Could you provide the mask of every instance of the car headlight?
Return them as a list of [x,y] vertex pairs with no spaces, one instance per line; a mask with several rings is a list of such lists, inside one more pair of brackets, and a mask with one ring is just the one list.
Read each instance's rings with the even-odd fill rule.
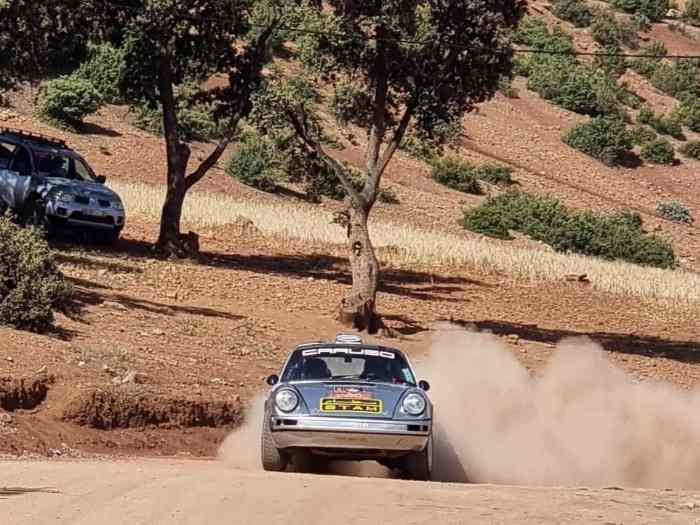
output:
[[294,410],[297,406],[299,402],[299,398],[297,394],[293,391],[288,389],[281,389],[275,396],[275,403],[279,409],[285,412],[290,412]]
[[73,194],[60,191],[56,195],[58,199],[62,202],[67,203],[73,202],[73,201],[75,197]]
[[426,403],[425,399],[421,394],[411,393],[406,396],[403,401],[402,406],[404,411],[410,415],[416,416],[420,415],[424,412],[426,407]]

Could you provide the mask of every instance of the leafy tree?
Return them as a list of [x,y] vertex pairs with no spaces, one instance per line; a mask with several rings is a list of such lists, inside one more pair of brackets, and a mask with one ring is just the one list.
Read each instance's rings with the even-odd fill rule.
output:
[[456,122],[477,104],[493,96],[502,77],[512,70],[512,54],[509,36],[524,11],[520,0],[402,0],[364,1],[331,0],[305,11],[304,22],[309,30],[298,38],[299,55],[303,63],[323,77],[351,81],[370,95],[371,118],[366,127],[368,138],[363,186],[358,192],[343,166],[329,154],[324,144],[320,123],[312,104],[290,105],[285,97],[270,96],[272,111],[265,112],[272,121],[276,115],[284,115],[307,152],[331,166],[347,193],[344,220],[347,231],[353,289],[341,304],[340,319],[362,330],[376,331],[381,326],[376,311],[376,297],[380,270],[367,225],[369,216],[378,197],[383,174],[401,144],[410,125],[429,134],[441,125]]
[[[234,139],[239,121],[250,110],[250,97],[259,84],[270,37],[280,23],[286,7],[284,2],[268,2],[270,9],[256,11],[253,0],[202,0],[195,3],[172,0],[132,0],[120,2],[90,3],[89,13],[99,30],[96,35],[122,49],[125,63],[121,90],[126,99],[161,113],[167,163],[167,187],[157,246],[166,255],[186,256],[180,233],[182,209],[187,192],[207,174]],[[213,108],[216,118],[226,123],[222,137],[209,156],[190,170],[190,151],[185,130],[193,130],[193,137],[199,136],[202,129],[202,107]],[[200,90],[195,96],[200,103],[184,113],[181,109],[181,92],[193,84],[199,86],[214,73],[229,78],[225,87],[210,91]],[[262,12],[262,20],[253,17]],[[212,130],[204,122],[207,133]],[[183,127],[182,119],[190,120]]]
[[86,55],[86,45],[91,26],[84,17],[81,0],[42,1],[30,0],[3,0],[0,4],[0,85],[7,86],[21,80],[30,80],[35,81],[49,74],[67,73],[79,65]]

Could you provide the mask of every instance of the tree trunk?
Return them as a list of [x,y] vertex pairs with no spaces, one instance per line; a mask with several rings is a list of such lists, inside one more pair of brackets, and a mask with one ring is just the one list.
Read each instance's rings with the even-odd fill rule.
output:
[[379,330],[381,323],[375,309],[379,275],[379,264],[370,239],[368,228],[368,220],[369,210],[352,203],[349,209],[348,238],[350,252],[349,256],[352,274],[352,287],[350,295],[342,301],[339,319],[345,324],[351,326],[360,331],[375,333]]
[[177,115],[177,105],[174,92],[172,67],[169,53],[164,51],[159,61],[158,76],[159,98],[162,106],[167,165],[167,184],[166,197],[162,210],[160,231],[157,246],[158,250],[167,255],[181,257],[187,255],[183,249],[180,231],[182,208],[187,190],[186,179],[186,173],[190,152],[186,144],[182,143],[180,139]]

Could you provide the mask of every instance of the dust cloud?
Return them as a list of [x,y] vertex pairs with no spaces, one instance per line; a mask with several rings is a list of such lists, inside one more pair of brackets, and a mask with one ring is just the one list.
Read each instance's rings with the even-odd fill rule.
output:
[[[432,388],[429,394],[436,408],[435,455],[434,476],[437,480],[505,484],[580,486],[608,486],[700,489],[700,393],[685,392],[667,385],[635,382],[621,370],[611,365],[600,347],[586,339],[563,340],[544,369],[534,376],[527,371],[501,340],[489,334],[471,332],[447,324],[438,328],[429,353],[416,367],[420,377],[430,380]],[[262,395],[253,401],[242,426],[229,435],[220,448],[219,457],[229,465],[240,469],[260,470],[260,437],[264,401]],[[381,477],[394,477],[398,475],[372,462],[333,462],[324,472],[332,474]]]
[[261,432],[264,413],[264,404],[265,398],[264,394],[259,394],[250,402],[242,425],[229,434],[218,450],[218,458],[226,464],[232,467],[244,470],[261,470]]
[[610,364],[601,348],[586,339],[563,340],[541,374],[532,377],[502,342],[492,335],[469,332],[456,327],[442,327],[434,339],[428,358],[418,367],[423,377],[432,378],[431,398],[436,407],[435,473],[439,479],[503,484],[617,486],[657,488],[700,488],[700,394],[682,391],[663,384],[636,383],[623,372]]

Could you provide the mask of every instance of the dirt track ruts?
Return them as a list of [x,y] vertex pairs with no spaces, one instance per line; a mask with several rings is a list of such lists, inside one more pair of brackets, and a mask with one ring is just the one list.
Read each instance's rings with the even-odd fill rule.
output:
[[649,491],[609,489],[566,489],[426,483],[397,480],[236,471],[216,461],[132,460],[120,462],[46,462],[16,461],[0,462],[0,523],[7,525],[69,524],[73,525],[246,524],[268,523],[301,524],[468,524],[636,524],[693,525],[700,522],[700,493],[677,491]]

